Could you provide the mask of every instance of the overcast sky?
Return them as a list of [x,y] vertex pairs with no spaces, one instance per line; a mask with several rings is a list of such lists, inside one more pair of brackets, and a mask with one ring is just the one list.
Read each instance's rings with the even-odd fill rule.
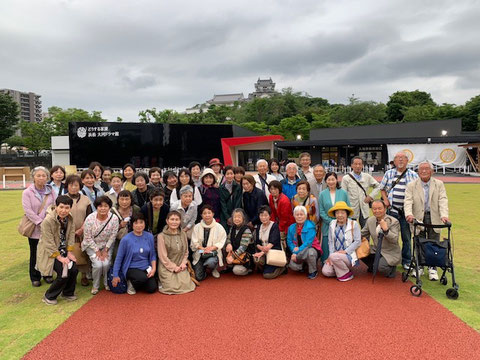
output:
[[423,90],[431,93],[436,102],[461,104],[480,93],[480,5],[478,1],[405,0],[373,1],[323,1],[319,0],[275,1],[166,1],[80,0],[76,1],[38,0],[2,0],[0,8],[0,87],[35,92],[42,95],[44,111],[51,105],[101,111],[110,121],[120,116],[126,121],[136,121],[139,110],[155,107],[159,109],[171,108],[179,111],[212,98],[214,94],[241,92],[246,96],[251,92],[258,77],[274,79],[278,90],[288,87],[327,99],[332,103],[345,103],[352,93],[362,100],[387,101],[389,95],[398,90]]

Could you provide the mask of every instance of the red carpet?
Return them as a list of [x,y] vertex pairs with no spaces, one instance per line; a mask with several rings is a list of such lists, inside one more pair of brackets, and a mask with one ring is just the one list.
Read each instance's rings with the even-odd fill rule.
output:
[[207,278],[195,292],[178,296],[155,294],[117,295],[102,291],[26,355],[26,359],[55,359],[60,357],[75,359],[227,359],[311,359],[315,358],[340,359],[480,359],[480,335],[427,295],[416,298],[409,293],[410,282],[402,283],[399,275],[395,280],[380,278],[372,285],[371,275],[361,271],[352,282],[342,283],[320,276],[314,280],[307,280],[304,274],[291,273],[276,280],[264,280],[259,274],[240,279],[231,274],[222,275],[220,279]]

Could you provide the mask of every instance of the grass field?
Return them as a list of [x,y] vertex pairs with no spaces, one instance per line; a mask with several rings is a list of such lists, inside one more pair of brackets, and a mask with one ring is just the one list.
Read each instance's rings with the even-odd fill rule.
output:
[[[23,213],[21,206],[21,191],[0,191],[0,349],[0,359],[16,359],[21,357],[91,298],[88,288],[77,286],[78,301],[70,303],[59,300],[59,306],[47,307],[40,301],[47,287],[44,283],[40,288],[33,288],[30,284],[28,273],[28,241],[17,233],[16,227]],[[478,224],[480,217],[480,186],[468,184],[447,184],[446,186],[450,202],[450,209],[455,245],[455,266],[460,295],[459,299],[455,301],[446,298],[445,291],[449,286],[443,286],[436,282],[430,282],[424,279],[424,290],[468,324],[480,332],[480,263],[477,258],[480,253],[480,228]]]

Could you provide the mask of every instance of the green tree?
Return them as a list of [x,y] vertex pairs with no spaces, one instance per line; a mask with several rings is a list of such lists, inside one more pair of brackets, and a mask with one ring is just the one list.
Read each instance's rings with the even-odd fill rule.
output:
[[464,115],[462,121],[462,129],[466,131],[473,131],[480,130],[480,95],[476,95],[478,96],[473,97],[465,103],[464,110]]
[[16,129],[16,126],[19,120],[19,109],[18,105],[12,98],[9,94],[0,93],[0,145],[8,138],[14,134]]
[[53,135],[60,136],[64,136],[68,135],[69,122],[103,122],[108,121],[101,117],[101,111],[93,111],[90,113],[86,110],[75,108],[63,109],[59,107],[53,106],[48,109],[49,116],[42,121],[47,123],[45,125],[49,127],[53,127]]
[[385,104],[373,102],[374,101],[366,101],[362,102],[357,99],[352,97],[353,98],[349,98],[351,104],[343,106],[339,106],[331,113],[330,117],[333,123],[337,126],[344,126],[367,125],[382,123],[386,120],[386,108]]
[[429,105],[435,106],[436,105],[429,93],[422,91],[417,90],[413,91],[398,91],[391,95],[387,104],[387,120],[390,122],[399,122],[403,120],[404,114],[408,107],[416,106]]
[[404,117],[403,118],[403,122],[414,122],[432,120],[436,120],[438,115],[437,111],[437,107],[432,105],[419,105],[413,106],[407,108],[403,110]]
[[40,122],[36,122],[20,121],[20,127],[24,144],[29,150],[34,151],[37,156],[40,151],[47,149],[51,149],[51,137],[55,134],[56,130],[52,124],[54,124],[45,120]]
[[306,118],[300,115],[295,115],[295,116],[287,118],[281,120],[280,124],[272,127],[272,132],[284,136],[288,140],[292,140],[296,139],[297,135],[301,135],[302,139],[305,140],[309,139],[309,132],[311,128],[311,124],[307,120]]
[[139,119],[141,123],[179,123],[183,120],[182,116],[173,110],[167,109],[158,112],[156,108],[149,109],[143,110],[139,112]]
[[23,138],[22,137],[17,135],[13,135],[5,140],[5,142],[8,146],[10,149],[14,147],[20,147],[25,146],[25,142]]

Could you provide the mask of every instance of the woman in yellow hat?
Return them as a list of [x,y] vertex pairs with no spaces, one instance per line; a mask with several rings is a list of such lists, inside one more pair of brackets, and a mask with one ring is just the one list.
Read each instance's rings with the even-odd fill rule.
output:
[[356,255],[356,249],[361,245],[361,230],[357,222],[347,218],[354,214],[354,210],[343,201],[339,201],[332,207],[328,210],[328,216],[336,218],[330,222],[328,234],[329,255],[322,269],[323,276],[332,277],[336,276],[338,280],[343,282],[353,279],[352,268],[358,263],[358,259]]

